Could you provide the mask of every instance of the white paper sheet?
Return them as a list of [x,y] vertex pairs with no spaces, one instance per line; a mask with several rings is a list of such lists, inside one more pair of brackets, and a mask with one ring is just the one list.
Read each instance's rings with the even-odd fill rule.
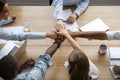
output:
[[105,31],[109,30],[109,27],[100,19],[99,18],[95,19],[94,21],[92,21],[89,23],[85,25],[80,28],[81,31]]

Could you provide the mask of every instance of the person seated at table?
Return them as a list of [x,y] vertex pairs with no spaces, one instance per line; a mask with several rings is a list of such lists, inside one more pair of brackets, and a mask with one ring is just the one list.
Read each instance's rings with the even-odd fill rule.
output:
[[89,4],[90,0],[49,0],[50,4],[50,5],[55,7],[55,13],[54,11],[56,18],[58,24],[62,24],[63,26],[63,15],[62,17],[63,6],[77,6],[77,8],[75,10],[69,17],[66,21],[67,23],[72,24],[78,17],[79,16],[86,10]]
[[15,21],[16,17],[15,16],[11,16],[11,14],[9,12],[9,6],[6,0],[0,0],[0,26],[2,26],[10,23]]
[[[69,30],[69,34],[70,33],[72,37],[76,37],[85,38],[91,39],[104,40],[120,40],[120,30],[115,30],[117,31],[106,31],[108,32],[100,31],[93,31],[79,32],[70,32]],[[119,65],[115,65],[113,68],[114,73],[120,75],[120,66]]]
[[[45,54],[39,56],[37,63],[34,65],[34,61],[33,59],[29,59],[28,61],[24,63],[25,64],[19,67],[17,65],[17,59],[14,57],[10,55],[7,55],[0,60],[0,76],[2,80],[4,79],[7,80],[43,80],[45,75],[45,73],[50,65],[51,58],[56,51],[60,46],[61,44],[64,40],[64,38],[60,37],[61,38],[57,38],[51,46],[46,50]],[[18,74],[18,70],[28,68],[28,67],[32,67],[32,69],[27,72],[22,72]]]
[[69,56],[68,60],[69,66],[68,64],[68,69],[70,80],[98,80],[100,76],[100,72],[99,70],[92,62],[82,50],[78,43],[70,36],[70,35],[66,29],[65,26],[60,25],[62,24],[58,24],[56,27],[56,28],[58,32],[56,32],[56,33],[65,37],[69,42],[72,46],[74,50],[73,50]]

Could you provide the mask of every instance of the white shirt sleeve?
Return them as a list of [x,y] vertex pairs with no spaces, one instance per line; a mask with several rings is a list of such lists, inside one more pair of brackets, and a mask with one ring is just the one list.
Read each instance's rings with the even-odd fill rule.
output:
[[90,68],[89,75],[92,79],[93,80],[100,80],[100,72],[98,68],[97,67],[93,62],[89,61],[89,66],[90,64],[89,70]]
[[63,19],[62,16],[63,4],[63,0],[53,0],[52,4],[51,5],[52,7],[53,5],[55,9],[54,14],[55,17],[57,21],[59,19]]
[[108,31],[106,32],[108,40],[120,40],[120,30],[116,31]]
[[79,16],[81,13],[85,11],[89,4],[90,0],[81,0],[77,5],[77,7],[75,11],[73,12],[75,13]]
[[0,26],[4,26],[3,25],[11,23],[13,21],[11,17],[7,17],[9,18],[7,20],[3,20],[3,18],[0,22]]
[[16,40],[21,41],[27,39],[42,39],[46,38],[46,32],[29,32],[15,33],[8,30],[6,30],[3,28],[1,28],[0,31],[0,39],[11,40]]

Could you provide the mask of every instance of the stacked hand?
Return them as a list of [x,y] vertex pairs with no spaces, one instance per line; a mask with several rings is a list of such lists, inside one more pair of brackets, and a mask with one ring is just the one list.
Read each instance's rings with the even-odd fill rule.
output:
[[69,34],[66,28],[64,28],[66,27],[60,24],[59,23],[56,27],[57,31],[56,33],[62,36],[64,36],[69,35]]
[[59,19],[58,21],[57,19],[57,26],[59,24],[64,25],[63,21],[61,20],[63,19]]

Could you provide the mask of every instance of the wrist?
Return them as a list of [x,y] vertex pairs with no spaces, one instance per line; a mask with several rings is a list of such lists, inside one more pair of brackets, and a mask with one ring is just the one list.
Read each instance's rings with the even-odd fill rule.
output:
[[52,44],[58,44],[58,48],[59,48],[61,44],[61,40],[60,39],[56,39],[54,43]]
[[61,19],[57,19],[57,21],[64,21]]

